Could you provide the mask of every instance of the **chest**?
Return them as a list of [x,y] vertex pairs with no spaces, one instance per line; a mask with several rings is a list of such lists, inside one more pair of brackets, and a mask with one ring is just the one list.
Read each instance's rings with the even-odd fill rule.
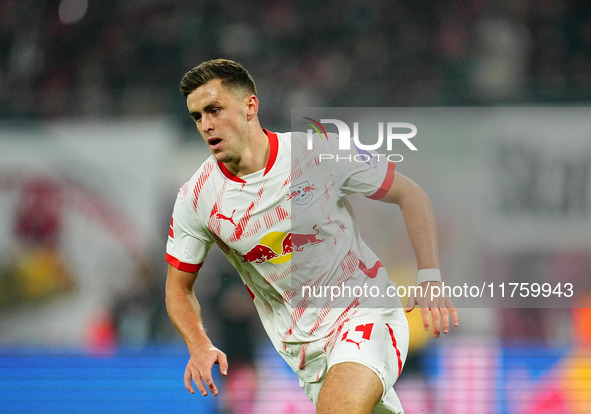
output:
[[330,176],[297,178],[292,180],[288,174],[281,177],[273,177],[256,184],[250,183],[240,186],[221,183],[214,189],[216,196],[202,213],[206,215],[207,228],[219,244],[226,246],[247,261],[257,263],[268,261],[280,263],[283,257],[287,259],[292,252],[300,251],[306,247],[325,242],[327,238],[324,229],[334,218],[338,194],[334,185],[334,181]]

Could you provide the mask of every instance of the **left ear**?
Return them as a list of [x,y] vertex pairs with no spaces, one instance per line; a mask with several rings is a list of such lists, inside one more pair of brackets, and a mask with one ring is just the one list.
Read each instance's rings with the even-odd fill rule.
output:
[[246,98],[247,102],[247,120],[249,121],[251,120],[257,115],[258,111],[259,103],[258,98],[254,95],[250,95]]

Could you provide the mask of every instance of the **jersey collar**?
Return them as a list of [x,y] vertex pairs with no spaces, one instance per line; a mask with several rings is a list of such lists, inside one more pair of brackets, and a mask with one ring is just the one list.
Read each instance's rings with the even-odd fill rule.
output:
[[[278,139],[277,134],[269,131],[263,128],[264,133],[266,134],[269,141],[270,149],[269,157],[267,163],[263,176],[269,172],[273,166],[277,158],[278,150]],[[246,183],[246,181],[232,173],[232,172],[228,170],[224,163],[218,161],[217,164],[223,174],[229,179],[235,182],[242,183]]]

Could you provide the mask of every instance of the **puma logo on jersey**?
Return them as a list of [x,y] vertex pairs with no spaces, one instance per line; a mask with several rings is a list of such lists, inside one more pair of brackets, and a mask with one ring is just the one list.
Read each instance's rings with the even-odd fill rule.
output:
[[232,213],[229,217],[219,212],[216,213],[216,219],[221,220],[225,220],[230,222],[235,227],[236,227],[236,223],[234,222],[233,217],[236,211],[235,208]]
[[[367,324],[359,325],[353,330],[347,330],[343,335],[340,342],[347,342],[352,343],[356,345],[359,350],[361,343],[368,341],[371,337],[373,327],[374,323],[369,323]],[[348,337],[350,331],[354,335],[360,335],[357,333],[362,333],[361,338],[357,341]]]
[[355,344],[358,348],[359,350],[360,348],[360,344],[363,342],[365,342],[365,340],[356,341],[347,337],[349,331],[346,331],[343,336],[341,340],[342,341],[343,341]]

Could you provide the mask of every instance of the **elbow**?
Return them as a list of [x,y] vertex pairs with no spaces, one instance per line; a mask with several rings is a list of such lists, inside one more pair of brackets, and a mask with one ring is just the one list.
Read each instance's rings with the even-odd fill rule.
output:
[[171,290],[167,284],[165,291],[165,304],[167,312],[170,318],[171,317],[173,316],[171,315],[174,302],[173,297]]
[[180,290],[178,286],[171,282],[169,277],[166,282],[165,293],[165,304],[169,317],[173,311],[175,303],[178,303],[179,299]]
[[182,278],[171,277],[170,274],[167,278],[165,288],[165,304],[168,314],[171,319],[178,309],[183,308],[183,303],[190,302],[194,295],[192,283],[189,283]]
[[428,195],[424,189],[416,183],[412,182],[412,183],[405,192],[401,194],[396,203],[402,210],[406,204],[406,206],[417,205],[430,205],[431,203],[430,199]]

